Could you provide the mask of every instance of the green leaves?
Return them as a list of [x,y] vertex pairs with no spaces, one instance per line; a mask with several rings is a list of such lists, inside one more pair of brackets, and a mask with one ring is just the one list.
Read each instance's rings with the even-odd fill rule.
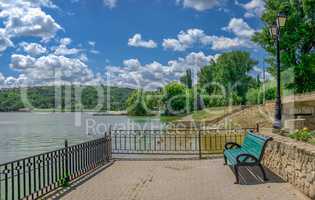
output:
[[[245,103],[246,99],[246,95],[248,88],[255,85],[255,80],[247,74],[249,73],[257,63],[255,60],[251,59],[249,52],[239,51],[233,51],[231,52],[223,53],[217,60],[216,62],[213,62],[203,68],[198,75],[200,87],[210,95],[216,94],[226,96],[227,98],[225,102],[228,102],[227,99],[232,99],[235,104],[241,103]],[[218,85],[223,86],[224,90],[222,92],[222,87],[218,87]]]
[[[287,88],[292,89],[298,93],[315,90],[315,85],[314,72],[315,66],[310,61],[314,55],[315,41],[315,0],[266,0],[266,8],[262,18],[266,25],[261,32],[255,34],[252,40],[261,46],[269,53],[270,57],[266,59],[271,68],[275,68],[275,60],[276,54],[274,42],[268,30],[271,25],[275,23],[277,14],[280,12],[286,13],[288,17],[287,22],[285,27],[281,29],[281,38],[280,42],[281,54],[281,70],[284,71],[289,69],[293,69],[295,78],[293,82],[285,84]],[[272,72],[275,70],[271,69],[272,70],[267,70]]]
[[141,90],[136,90],[128,97],[127,104],[127,109],[128,115],[137,116],[144,116],[148,115],[148,110],[145,104],[143,91]]

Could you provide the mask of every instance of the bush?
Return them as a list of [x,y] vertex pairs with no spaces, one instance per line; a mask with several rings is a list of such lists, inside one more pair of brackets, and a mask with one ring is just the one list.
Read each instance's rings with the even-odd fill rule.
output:
[[128,97],[127,104],[127,109],[128,115],[137,116],[144,116],[148,115],[147,109],[145,106],[143,94],[143,91],[141,90],[136,90]]
[[[187,113],[191,112],[189,107],[192,105],[190,95],[192,94],[190,89],[189,91],[184,85],[183,85],[177,82],[173,82],[165,86],[164,91],[164,95],[162,99],[163,104],[165,108],[165,115],[175,115]],[[187,103],[186,99],[190,101]]]
[[202,96],[204,103],[206,107],[220,107],[225,105],[225,98],[223,97],[214,96],[204,95],[206,96]]
[[249,89],[246,95],[247,103],[247,104],[254,105],[261,104],[268,100],[274,100],[276,97],[276,87],[272,84],[266,84],[265,87],[265,91],[263,90],[263,86],[259,88],[253,88]]
[[315,135],[315,133],[308,130],[309,129],[304,128],[304,129],[296,131],[296,132],[290,134],[289,137],[298,141],[309,142]]

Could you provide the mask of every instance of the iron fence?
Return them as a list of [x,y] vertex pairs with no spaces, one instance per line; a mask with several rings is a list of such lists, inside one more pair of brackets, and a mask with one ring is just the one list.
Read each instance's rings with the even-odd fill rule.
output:
[[248,130],[255,130],[258,128],[242,128],[238,129],[199,129],[201,130],[193,129],[178,129],[156,130],[111,130],[110,132],[112,139],[112,154],[138,154],[177,155],[199,155],[200,157],[205,154],[213,154],[222,153],[226,142],[236,142],[242,144],[244,136]]
[[36,199],[61,186],[66,186],[69,182],[90,171],[108,162],[111,158],[111,140],[110,136],[106,136],[102,138],[77,145],[69,146],[67,141],[65,141],[65,147],[61,149],[25,158],[0,165],[0,199],[3,200]]

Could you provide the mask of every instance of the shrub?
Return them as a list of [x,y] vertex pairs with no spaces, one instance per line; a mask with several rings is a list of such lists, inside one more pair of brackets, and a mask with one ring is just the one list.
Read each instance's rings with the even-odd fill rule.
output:
[[296,140],[305,142],[309,142],[315,135],[315,133],[311,131],[307,130],[309,129],[304,128],[304,129],[296,131],[296,132],[290,134],[289,137]]

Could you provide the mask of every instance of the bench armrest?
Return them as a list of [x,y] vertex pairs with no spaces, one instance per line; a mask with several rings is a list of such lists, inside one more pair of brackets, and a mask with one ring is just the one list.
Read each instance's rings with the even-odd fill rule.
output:
[[[241,154],[236,157],[236,159],[237,163],[241,164],[248,163],[247,161],[250,159],[254,161],[256,163],[258,163],[259,162],[257,158],[254,156],[253,155],[244,153],[245,154]],[[241,161],[240,159],[243,157],[246,157]]]
[[231,149],[235,147],[237,148],[241,148],[241,145],[238,144],[233,142],[228,142],[227,144],[226,142],[224,149],[229,150],[227,149]]

